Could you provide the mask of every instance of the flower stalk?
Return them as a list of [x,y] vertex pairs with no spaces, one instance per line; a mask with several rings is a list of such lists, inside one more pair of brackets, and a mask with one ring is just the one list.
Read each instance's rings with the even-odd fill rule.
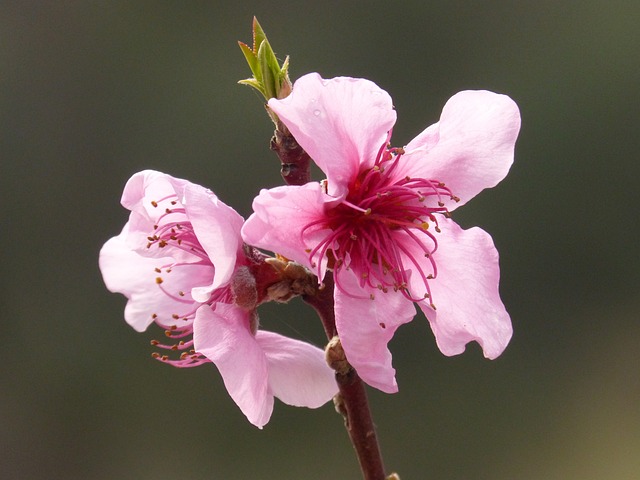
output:
[[334,288],[332,276],[328,274],[324,279],[324,285],[313,295],[304,295],[303,300],[315,309],[322,323],[329,342],[326,351],[327,360],[330,367],[336,371],[335,376],[340,392],[334,397],[334,404],[337,412],[343,416],[344,424],[357,455],[364,480],[386,480],[383,461],[377,438],[364,383],[353,368],[348,363],[338,337],[336,328],[333,296]]

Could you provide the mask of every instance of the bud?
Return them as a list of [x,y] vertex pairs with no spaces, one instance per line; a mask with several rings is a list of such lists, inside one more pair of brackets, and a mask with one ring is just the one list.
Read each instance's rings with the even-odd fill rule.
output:
[[291,93],[292,85],[288,75],[289,57],[286,57],[281,67],[271,46],[268,41],[264,32],[256,18],[254,16],[253,23],[253,47],[251,48],[243,42],[238,42],[252,72],[253,77],[244,80],[240,80],[238,83],[251,86],[260,92],[267,101],[272,98],[282,99],[286,97]]

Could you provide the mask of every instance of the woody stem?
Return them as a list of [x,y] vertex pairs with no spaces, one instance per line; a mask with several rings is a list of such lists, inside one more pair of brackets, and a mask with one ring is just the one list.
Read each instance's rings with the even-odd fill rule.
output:
[[[368,402],[364,383],[353,368],[345,360],[346,368],[337,370],[335,376],[340,391],[334,399],[337,411],[343,416],[345,425],[359,461],[364,480],[385,480],[384,466]],[[270,147],[280,158],[282,179],[289,185],[303,185],[311,181],[310,168],[310,157],[300,145],[282,122],[276,121],[277,128],[271,141]],[[314,308],[319,315],[329,341],[337,336],[333,295],[334,283],[331,272],[327,272],[323,281],[324,288],[316,290],[315,294],[303,295],[303,300]]]
[[[343,416],[345,425],[358,458],[364,480],[385,480],[384,466],[368,402],[364,383],[353,368],[345,362],[348,367],[337,369],[335,374],[340,393],[333,399],[337,410]],[[317,295],[307,295],[303,296],[304,301],[313,307],[320,317],[329,340],[333,339],[336,335],[334,304],[333,294],[334,286],[332,275],[329,271],[324,278],[324,288],[318,290]]]
[[310,157],[304,150],[285,126],[280,122],[278,122],[278,128],[274,131],[274,135],[271,140],[270,147],[279,157],[281,164],[281,175],[284,181],[289,185],[303,185],[307,183],[311,180],[310,169]]

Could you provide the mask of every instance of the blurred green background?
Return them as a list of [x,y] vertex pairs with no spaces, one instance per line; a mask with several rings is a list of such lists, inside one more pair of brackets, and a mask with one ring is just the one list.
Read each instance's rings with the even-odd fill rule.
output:
[[[497,361],[484,360],[477,345],[454,359],[441,356],[423,316],[401,329],[391,344],[401,392],[393,396],[372,391],[370,396],[388,469],[400,472],[402,479],[637,480],[640,476],[640,274],[638,195],[640,136],[640,3],[633,1],[359,1],[283,2],[2,2],[0,9],[0,123],[2,366],[0,370],[0,479],[356,479],[360,474],[341,422],[330,404],[316,411],[277,405],[271,421],[262,432],[249,424],[232,402],[213,366],[179,371],[151,360],[149,341],[160,333],[136,334],[122,319],[125,298],[106,292],[96,264],[100,246],[119,231],[128,214],[118,205],[122,187],[132,173],[150,167],[205,185],[246,216],[259,188],[281,184],[276,157],[267,149],[272,128],[255,93],[235,82],[250,75],[236,41],[250,41],[251,16],[257,15],[278,55],[291,54],[293,79],[308,72],[367,77],[391,93],[399,115],[393,143],[403,145],[439,117],[442,104],[461,89],[488,89],[509,94],[520,105],[523,121],[514,166],[506,180],[454,214],[463,226],[480,225],[492,234],[501,255],[503,299],[513,319],[515,334],[506,352]],[[261,315],[264,326],[322,344],[322,329],[311,311],[295,301],[292,307],[266,306]]]

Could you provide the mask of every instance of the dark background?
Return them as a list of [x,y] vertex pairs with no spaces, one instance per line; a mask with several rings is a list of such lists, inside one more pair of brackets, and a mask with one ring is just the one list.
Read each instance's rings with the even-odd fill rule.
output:
[[[392,396],[373,391],[370,396],[387,465],[404,479],[631,480],[640,478],[640,270],[638,204],[640,133],[640,4],[635,1],[415,1],[237,2],[2,2],[0,9],[0,219],[1,261],[0,478],[5,479],[357,479],[358,468],[340,420],[330,404],[316,411],[279,405],[263,432],[251,426],[229,398],[214,367],[177,370],[151,360],[149,340],[161,333],[137,334],[122,321],[124,298],[105,291],[96,263],[100,246],[119,231],[128,214],[118,203],[124,182],[136,171],[151,167],[207,186],[246,216],[259,188],[280,185],[277,160],[268,149],[271,126],[254,91],[235,82],[250,75],[236,40],[250,41],[251,17],[257,14],[279,56],[292,55],[292,79],[308,72],[367,77],[391,93],[399,115],[393,142],[401,146],[438,119],[443,103],[458,90],[483,88],[509,94],[520,105],[523,122],[514,165],[507,179],[454,214],[462,226],[480,225],[491,233],[502,257],[501,295],[513,319],[515,334],[506,352],[496,361],[484,360],[477,345],[459,357],[443,358],[422,315],[400,330],[391,344],[401,392]],[[267,306],[261,314],[264,326],[322,344],[322,331],[312,312],[296,301],[293,307]]]

